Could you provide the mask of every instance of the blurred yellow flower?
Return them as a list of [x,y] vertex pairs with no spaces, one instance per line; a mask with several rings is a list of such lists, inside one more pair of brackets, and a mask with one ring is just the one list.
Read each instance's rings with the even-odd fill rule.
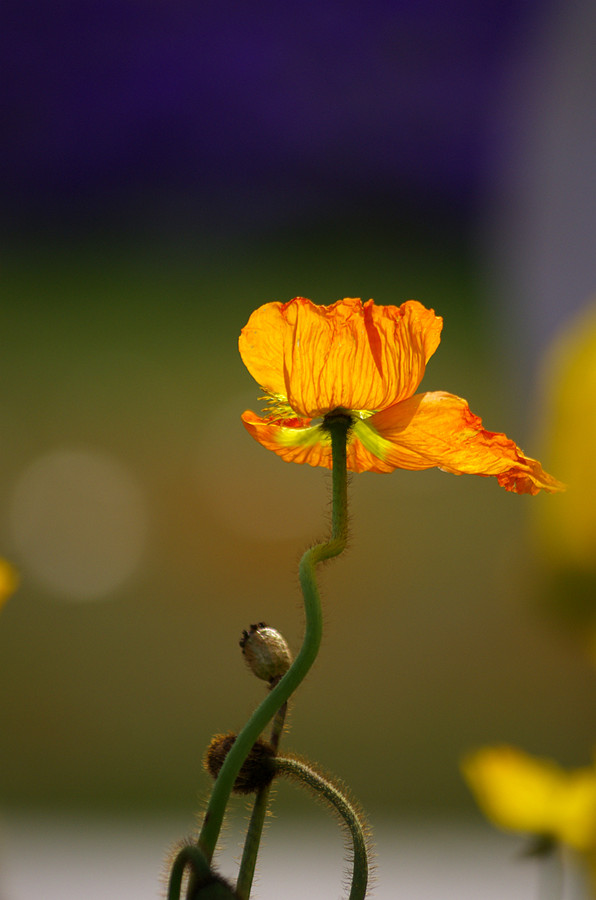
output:
[[594,461],[596,457],[596,305],[591,304],[556,341],[548,356],[545,369],[546,389],[550,409],[545,442],[548,449],[549,461],[568,486],[568,491],[549,507],[540,504],[535,510],[538,537],[546,559],[551,567],[570,573],[588,573],[596,575],[596,481],[594,477]]
[[388,473],[397,468],[419,470],[437,467],[454,474],[473,474],[496,477],[500,486],[517,493],[559,492],[564,487],[503,434],[487,431],[464,399],[444,391],[415,393],[424,375],[426,364],[439,345],[443,319],[413,299],[398,307],[376,305],[372,299],[363,304],[359,298],[346,298],[328,306],[319,306],[300,296],[287,303],[269,302],[254,311],[240,334],[239,351],[247,368],[266,393],[267,404],[264,417],[247,410],[241,416],[247,431],[260,443],[287,461],[331,468],[332,460],[330,436],[322,418],[336,410],[351,417],[347,451],[347,466],[350,471]]
[[494,824],[504,829],[522,832],[552,839],[585,854],[593,855],[596,849],[596,768],[592,767],[566,771],[550,760],[535,758],[516,748],[507,745],[481,749],[468,755],[462,762],[462,772],[482,811]]
[[14,567],[4,559],[0,558],[0,609],[7,599],[13,594],[17,587],[19,579],[18,574]]

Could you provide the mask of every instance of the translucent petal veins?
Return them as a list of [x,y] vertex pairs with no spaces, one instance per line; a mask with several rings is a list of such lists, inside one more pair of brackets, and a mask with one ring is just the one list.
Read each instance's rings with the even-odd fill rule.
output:
[[416,390],[423,376],[426,363],[439,344],[442,320],[415,300],[399,306],[376,306],[371,299],[363,305],[360,299],[349,298],[328,306],[318,306],[303,298],[296,298],[287,304],[275,303],[265,304],[252,314],[239,339],[239,349],[244,362],[255,379],[269,393],[287,397],[292,408],[301,416],[312,417],[323,415],[339,406],[349,409],[382,409],[410,395]]
[[428,360],[439,344],[442,319],[416,301],[408,301],[399,307],[381,306],[348,297],[329,306],[317,306],[305,298],[296,298],[289,303],[268,303],[253,312],[239,339],[239,349],[246,366],[268,395],[263,418],[248,410],[242,417],[245,427],[257,441],[287,461],[331,468],[331,448],[328,433],[316,420],[339,408],[352,416],[352,427],[348,438],[347,463],[350,471],[388,473],[397,468],[416,470],[438,467],[450,473],[494,476],[508,491],[531,494],[560,491],[564,487],[504,434],[488,431],[462,398],[443,392],[416,393]]
[[251,411],[245,411],[242,415],[242,420],[248,432],[265,447],[289,462],[307,463],[313,466],[322,466],[331,469],[331,442],[329,436],[319,425],[311,426],[308,420],[295,419],[291,420],[274,420],[267,418],[262,418]]
[[515,443],[503,434],[487,431],[483,426],[481,418],[471,412],[466,401],[459,397],[443,392],[429,392],[415,395],[407,400],[372,416],[369,423],[386,442],[382,445],[383,458],[395,468],[418,469],[437,467],[454,474],[474,474],[497,477],[499,484],[512,492],[536,494],[541,489],[551,492],[563,490],[563,486],[543,470],[539,462],[525,455]]

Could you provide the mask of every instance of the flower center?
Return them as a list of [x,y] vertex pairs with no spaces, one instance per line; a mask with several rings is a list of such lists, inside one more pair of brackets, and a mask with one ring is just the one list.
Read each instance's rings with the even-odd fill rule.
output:
[[269,420],[274,421],[287,419],[296,417],[296,413],[290,406],[286,397],[280,394],[266,394],[258,399],[264,401],[263,412]]

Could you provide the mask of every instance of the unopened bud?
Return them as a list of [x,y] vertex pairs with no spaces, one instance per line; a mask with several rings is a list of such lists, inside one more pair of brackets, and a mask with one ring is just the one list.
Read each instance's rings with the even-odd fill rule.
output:
[[243,654],[250,669],[257,677],[270,683],[276,683],[288,670],[292,663],[292,657],[287,643],[281,634],[276,630],[261,623],[251,625],[248,631],[244,630],[240,642]]
[[[274,748],[260,737],[253,746],[242,766],[233,787],[234,793],[241,794],[253,793],[266,786],[272,781],[275,773],[271,762],[275,754]],[[225,759],[236,739],[236,735],[232,732],[225,735],[216,735],[211,741],[204,759],[205,767],[214,779],[217,777]]]

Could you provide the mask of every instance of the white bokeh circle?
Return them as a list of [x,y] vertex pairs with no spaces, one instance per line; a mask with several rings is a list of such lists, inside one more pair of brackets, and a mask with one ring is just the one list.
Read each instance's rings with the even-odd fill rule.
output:
[[31,574],[42,586],[58,596],[77,601],[97,600],[113,592],[135,572],[143,554],[147,530],[147,511],[142,491],[133,474],[119,461],[97,451],[61,448],[40,457],[21,474],[14,488],[9,511],[9,526],[21,568],[25,576]]

